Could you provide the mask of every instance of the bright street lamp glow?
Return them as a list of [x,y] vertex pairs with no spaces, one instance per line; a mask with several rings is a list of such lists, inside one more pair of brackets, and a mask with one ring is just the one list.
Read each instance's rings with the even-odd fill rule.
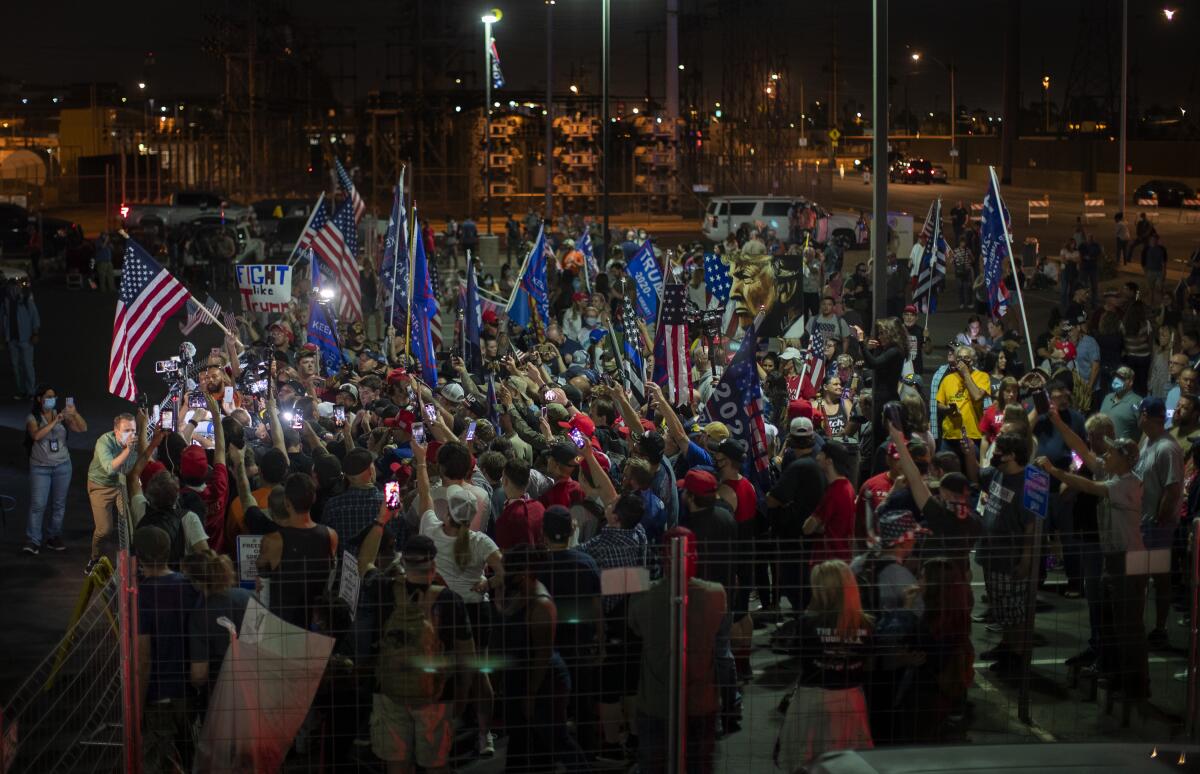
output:
[[498,22],[499,18],[492,13],[488,13],[481,17],[481,21],[486,24],[494,24]]
[[632,113],[635,114],[635,115],[639,113],[639,109],[637,107],[633,107],[635,108],[632,108]]
[[138,87],[140,90],[144,90],[146,88],[146,84],[143,82],[138,82]]
[[683,71],[686,69],[685,65],[681,63],[681,64],[678,65],[678,70]]
[[1164,16],[1167,21],[1172,21],[1178,9],[1163,8],[1162,12]]
[[911,55],[911,59],[915,62],[920,60],[921,56],[922,55],[918,52],[913,52]]
[[573,84],[572,83],[569,87],[569,91],[574,94],[578,94],[579,91],[577,85]]

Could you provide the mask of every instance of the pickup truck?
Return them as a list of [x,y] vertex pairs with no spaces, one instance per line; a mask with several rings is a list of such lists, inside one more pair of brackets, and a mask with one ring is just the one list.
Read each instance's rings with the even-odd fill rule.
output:
[[120,211],[121,218],[126,228],[145,228],[154,225],[170,228],[190,222],[204,216],[212,216],[224,218],[228,222],[236,223],[249,218],[252,211],[250,207],[227,201],[215,194],[206,192],[182,192],[171,195],[167,204],[150,204],[146,203],[122,204]]

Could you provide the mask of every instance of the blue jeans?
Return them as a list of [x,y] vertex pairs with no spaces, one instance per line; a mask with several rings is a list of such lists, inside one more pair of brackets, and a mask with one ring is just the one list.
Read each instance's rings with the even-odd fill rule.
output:
[[36,392],[36,383],[34,367],[34,345],[29,342],[19,342],[11,340],[7,342],[12,363],[17,392],[22,395],[31,396]]
[[30,506],[27,527],[27,539],[35,545],[41,545],[43,541],[43,517],[48,501],[52,495],[50,521],[45,530],[45,538],[60,538],[65,514],[66,500],[72,474],[72,462],[68,460],[53,466],[30,464]]

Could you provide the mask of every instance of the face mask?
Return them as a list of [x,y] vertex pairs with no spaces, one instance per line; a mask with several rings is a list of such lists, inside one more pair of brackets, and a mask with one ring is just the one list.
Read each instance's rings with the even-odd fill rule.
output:
[[1124,389],[1125,385],[1124,380],[1119,377],[1115,377],[1112,382],[1111,387],[1114,392],[1120,392]]
[[572,286],[573,290],[577,292],[582,289],[582,281],[577,278],[572,281]]
[[43,402],[43,407],[45,411],[51,411],[55,409],[56,403],[56,398],[46,398]]
[[598,322],[598,318],[594,316],[586,316],[584,319],[585,324],[589,326],[595,326]]

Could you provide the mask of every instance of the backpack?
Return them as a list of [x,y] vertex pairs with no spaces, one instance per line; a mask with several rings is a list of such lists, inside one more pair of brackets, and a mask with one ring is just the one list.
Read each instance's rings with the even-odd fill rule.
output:
[[[443,649],[437,630],[435,616],[426,613],[423,600],[410,601],[402,585],[395,595],[396,606],[383,624],[376,675],[381,693],[396,703],[406,705],[422,705],[438,702],[446,682],[446,675],[438,668]],[[444,587],[432,586],[424,596],[435,599]]]
[[187,548],[184,532],[182,525],[183,510],[177,505],[171,510],[163,510],[154,508],[148,504],[146,513],[138,523],[138,528],[150,526],[161,528],[168,536],[170,548],[167,561],[168,566],[178,567],[187,552]]
[[878,579],[882,571],[892,564],[896,563],[896,560],[875,555],[867,557],[862,567],[856,576],[863,611],[876,616],[882,612],[881,608]]

